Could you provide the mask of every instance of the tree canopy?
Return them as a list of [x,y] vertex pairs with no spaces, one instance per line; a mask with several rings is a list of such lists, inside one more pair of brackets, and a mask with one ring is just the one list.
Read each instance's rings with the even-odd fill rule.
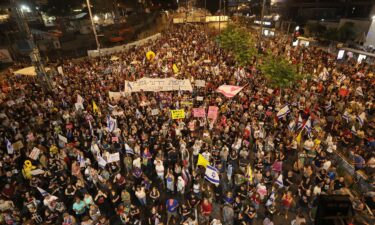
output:
[[289,63],[284,57],[280,56],[268,55],[263,61],[262,65],[260,67],[262,73],[269,83],[270,86],[278,88],[286,88],[291,87],[295,83],[302,79],[303,75],[299,74],[297,70],[297,66]]
[[246,29],[241,28],[231,25],[229,25],[218,37],[218,42],[220,47],[234,54],[236,60],[238,64],[242,65],[246,65],[250,63],[252,59],[257,53],[255,45],[253,38],[250,34]]

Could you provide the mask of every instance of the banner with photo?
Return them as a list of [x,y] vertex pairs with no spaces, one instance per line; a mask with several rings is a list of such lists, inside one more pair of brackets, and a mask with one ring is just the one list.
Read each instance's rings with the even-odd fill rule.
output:
[[152,92],[173,91],[188,91],[192,92],[192,86],[190,80],[188,79],[181,80],[173,78],[142,78],[138,80],[133,82],[129,81],[125,81],[125,87],[124,92],[127,93],[138,92],[142,91],[147,92]]

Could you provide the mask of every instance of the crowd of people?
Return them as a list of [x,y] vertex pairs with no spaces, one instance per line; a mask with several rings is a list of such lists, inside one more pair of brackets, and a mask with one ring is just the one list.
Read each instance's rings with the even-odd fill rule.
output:
[[[373,183],[375,162],[374,153],[373,87],[374,83],[373,66],[355,63],[349,59],[344,63],[337,63],[335,57],[315,48],[292,47],[287,38],[265,40],[258,47],[259,53],[281,55],[288,58],[292,64],[302,63],[304,73],[311,75],[288,89],[272,89],[259,71],[260,57],[254,57],[253,63],[246,67],[238,66],[230,53],[221,50],[214,38],[206,33],[203,27],[190,25],[170,26],[157,40],[115,54],[117,58],[110,56],[82,59],[78,61],[65,60],[61,64],[62,72],[51,75],[52,91],[45,90],[32,78],[6,74],[7,78],[2,84],[0,100],[0,137],[1,141],[0,162],[0,224],[52,224],[75,225],[134,224],[233,225],[293,223],[299,225],[312,223],[319,195],[350,194],[350,179],[338,170],[338,151],[345,151],[357,170],[365,171],[369,179]],[[123,92],[125,80],[134,81],[143,77],[158,78],[174,77],[178,79],[205,80],[205,87],[193,87],[193,91],[137,92],[110,99],[108,92]],[[192,108],[207,108],[217,105],[219,112],[217,120],[193,117]],[[228,98],[215,91],[222,84],[245,87],[234,98]],[[219,182],[211,182],[205,175],[207,165],[202,165],[199,160],[206,162],[219,173]],[[360,213],[366,210],[364,197],[352,195],[354,209]],[[172,119],[170,109],[185,109],[185,119]],[[287,105],[291,111],[279,118],[275,115]],[[148,60],[145,53],[151,50],[156,54],[153,60]],[[116,130],[109,123],[108,118],[115,120]],[[108,160],[117,152],[120,160]]]

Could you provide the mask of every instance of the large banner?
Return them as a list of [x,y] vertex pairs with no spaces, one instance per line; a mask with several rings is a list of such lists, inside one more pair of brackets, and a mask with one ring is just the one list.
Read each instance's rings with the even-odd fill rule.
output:
[[192,92],[192,87],[191,83],[189,79],[180,80],[173,78],[142,78],[138,80],[133,82],[127,81],[125,81],[125,87],[124,92],[127,93],[138,92],[142,91],[147,92],[152,92],[173,91],[188,91]]

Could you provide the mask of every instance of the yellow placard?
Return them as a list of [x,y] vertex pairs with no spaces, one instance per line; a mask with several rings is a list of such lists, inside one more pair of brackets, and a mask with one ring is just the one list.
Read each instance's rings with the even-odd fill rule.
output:
[[193,102],[186,101],[182,101],[181,104],[182,105],[189,106],[193,105]]
[[170,110],[171,112],[172,119],[181,119],[185,118],[185,113],[183,109],[179,109],[181,110]]

